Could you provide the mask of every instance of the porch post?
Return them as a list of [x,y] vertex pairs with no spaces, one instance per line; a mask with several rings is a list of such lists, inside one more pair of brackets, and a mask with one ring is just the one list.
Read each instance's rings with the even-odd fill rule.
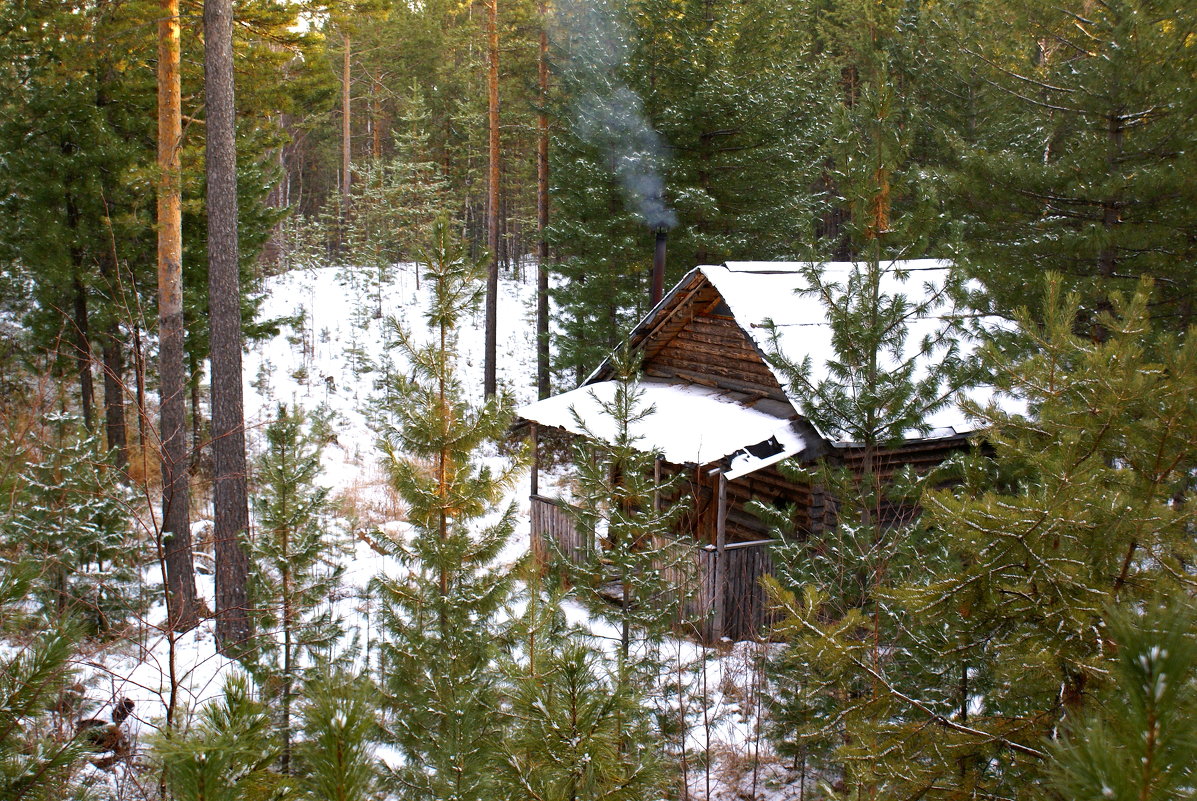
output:
[[538,427],[537,423],[533,422],[530,424],[532,455],[532,463],[530,481],[530,493],[533,497],[539,495],[539,456]]
[[726,575],[726,562],[725,557],[726,547],[727,481],[724,473],[719,470],[717,489],[716,546],[714,601],[714,618],[712,636],[717,643],[725,634]]
[[659,489],[661,481],[661,458],[658,456],[654,458],[654,475],[653,498],[653,511],[658,513],[661,509],[661,505],[659,495]]

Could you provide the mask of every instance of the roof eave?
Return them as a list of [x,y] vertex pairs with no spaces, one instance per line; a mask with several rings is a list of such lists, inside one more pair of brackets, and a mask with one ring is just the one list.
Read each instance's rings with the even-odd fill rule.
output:
[[[650,332],[658,314],[670,305],[694,275],[702,271],[704,267],[700,265],[691,269],[678,281],[671,288],[653,308],[649,310],[625,338],[623,343],[634,343],[638,337],[644,338]],[[585,386],[603,377],[605,371],[610,369],[612,361],[619,349],[615,349],[577,386]]]

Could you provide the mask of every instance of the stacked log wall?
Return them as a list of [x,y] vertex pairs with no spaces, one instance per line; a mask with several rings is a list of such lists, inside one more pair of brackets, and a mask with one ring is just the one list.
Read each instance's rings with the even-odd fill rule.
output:
[[657,331],[646,345],[643,369],[646,375],[657,378],[686,380],[701,385],[786,402],[786,395],[752,341],[733,318],[695,310],[695,315],[676,321],[677,331]]

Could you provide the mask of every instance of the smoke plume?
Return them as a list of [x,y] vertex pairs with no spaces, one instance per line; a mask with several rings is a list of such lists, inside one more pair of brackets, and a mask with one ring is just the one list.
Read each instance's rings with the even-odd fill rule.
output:
[[618,73],[627,60],[629,38],[621,17],[622,0],[562,0],[556,4],[552,28],[555,44],[566,56],[563,75],[573,95],[572,107],[575,130],[578,136],[600,149],[606,156],[622,186],[628,205],[653,229],[667,229],[677,225],[676,215],[664,201],[664,182],[659,170],[665,158],[664,143],[647,119],[642,98],[622,81]]

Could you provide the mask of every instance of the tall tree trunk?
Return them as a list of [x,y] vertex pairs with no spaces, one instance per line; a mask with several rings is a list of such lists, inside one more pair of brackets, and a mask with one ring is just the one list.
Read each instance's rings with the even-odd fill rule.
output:
[[208,214],[209,294],[214,535],[216,614],[216,642],[222,653],[232,654],[251,636],[247,589],[249,562],[242,543],[249,526],[242,376],[242,336],[240,302],[234,86],[231,0],[204,0],[205,57],[207,210]]
[[487,0],[488,64],[488,106],[489,152],[487,223],[488,246],[490,251],[485,306],[484,392],[487,397],[493,396],[497,389],[496,362],[497,342],[497,295],[499,255],[499,195],[500,173],[499,102],[498,76],[499,66],[497,0]]
[[344,48],[342,68],[342,131],[341,154],[342,166],[341,175],[341,191],[343,200],[347,202],[351,188],[351,95],[350,91],[351,67],[351,36],[345,32],[344,37]]
[[104,375],[104,392],[106,439],[107,446],[114,454],[116,465],[122,472],[126,469],[128,461],[123,378],[124,365],[119,322],[113,320],[106,331],[102,344],[102,352]]
[[[94,389],[86,291],[82,278],[82,273],[85,257],[83,249],[75,245],[70,248],[71,278],[70,301],[72,308],[71,326],[73,330],[74,347],[80,387],[80,402],[84,423],[88,431],[93,431]],[[66,223],[73,239],[78,241],[81,215],[72,190],[68,187],[65,194]],[[59,147],[64,157],[69,157],[78,150],[74,142],[65,142]]]
[[381,97],[382,93],[382,80],[376,76],[372,80],[371,107],[371,129],[372,139],[371,154],[374,161],[379,161],[382,156],[382,129],[383,125]]
[[163,486],[162,509],[162,549],[166,567],[168,620],[174,631],[187,631],[198,625],[199,615],[189,523],[189,497],[186,430],[183,308],[180,155],[182,131],[181,113],[179,0],[161,0],[161,17],[159,21],[157,81],[158,101],[158,294],[159,312],[160,440]]
[[72,278],[73,310],[73,326],[75,337],[76,358],[78,366],[82,412],[85,425],[89,431],[93,430],[94,386],[92,370],[92,363],[86,290],[79,272],[81,259],[81,253],[75,264],[75,272]]
[[143,464],[143,475],[147,474],[145,463],[147,449],[146,432],[147,422],[145,382],[145,355],[141,338],[141,322],[135,322],[133,333],[135,383],[135,401],[138,414],[138,446],[140,450]]
[[[193,352],[186,352],[187,382],[190,400],[191,414],[191,432],[189,454],[189,471],[192,476],[199,476],[202,462],[202,451],[204,444],[204,439],[202,431],[202,415],[200,407],[200,386],[202,378],[202,370],[197,355]],[[184,330],[189,330],[192,323],[184,313]]]
[[117,467],[124,472],[128,466],[127,433],[125,421],[125,400],[123,339],[117,309],[121,291],[118,272],[119,266],[111,221],[106,214],[105,225],[109,235],[110,247],[103,250],[99,258],[100,271],[111,297],[113,308],[108,311],[108,321],[102,342],[101,351],[103,362],[106,441],[109,450],[113,452]]
[[546,231],[549,219],[549,168],[548,159],[549,141],[548,100],[549,86],[547,16],[547,2],[540,0],[539,9],[541,20],[538,66],[540,110],[538,116],[537,167],[537,220],[538,242],[537,301],[536,331],[537,335],[537,377],[538,397],[544,399],[551,395],[549,353],[549,299],[548,295],[549,273],[549,250]]

